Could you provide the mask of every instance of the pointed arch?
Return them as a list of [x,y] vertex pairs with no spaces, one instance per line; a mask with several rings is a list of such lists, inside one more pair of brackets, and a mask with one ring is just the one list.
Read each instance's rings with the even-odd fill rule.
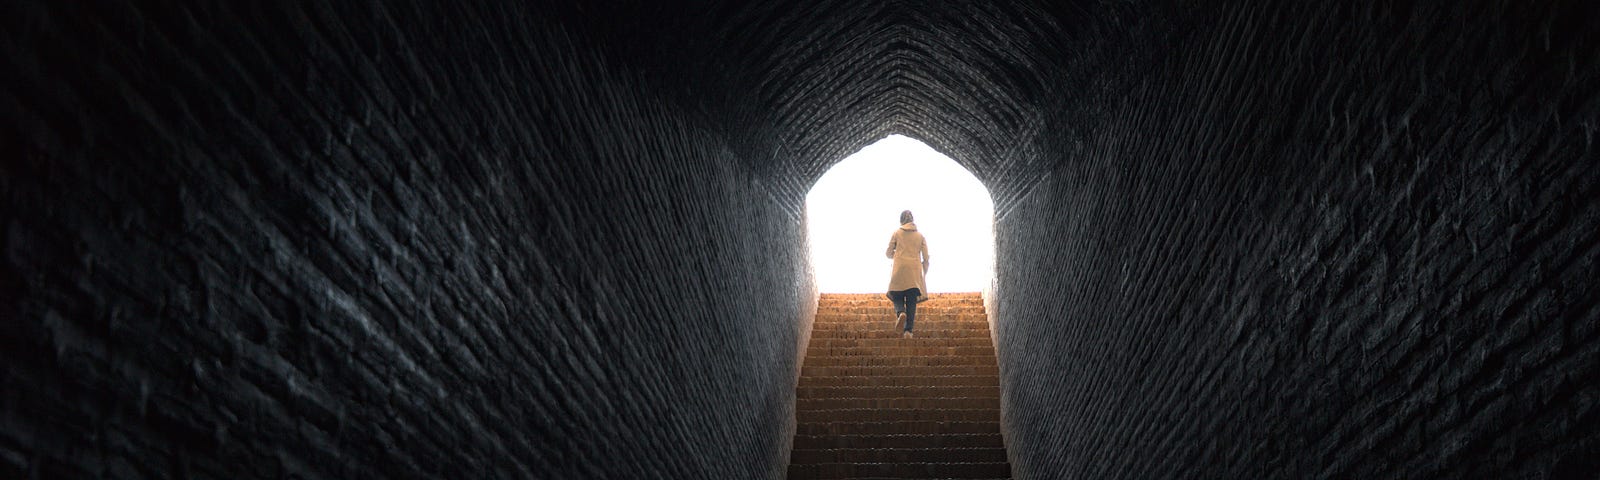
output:
[[972,173],[947,156],[920,141],[900,135],[889,135],[842,160],[818,178],[806,196],[807,229],[818,290],[827,293],[880,293],[886,288],[890,263],[883,253],[901,210],[913,210],[919,230],[928,238],[930,266],[926,281],[931,292],[976,292],[988,285],[994,274],[993,200],[987,188]]

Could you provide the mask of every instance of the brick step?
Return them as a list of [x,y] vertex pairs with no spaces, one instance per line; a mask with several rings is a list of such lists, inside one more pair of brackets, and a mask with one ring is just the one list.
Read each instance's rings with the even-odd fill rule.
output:
[[[885,295],[886,291],[870,291],[870,293],[830,293],[818,294],[822,301],[830,301],[830,299],[886,299]],[[947,298],[984,298],[984,294],[979,291],[936,291],[936,293],[928,293],[928,298],[938,299]]]
[[[826,319],[849,320],[853,319],[874,320],[893,320],[896,314],[892,307],[880,308],[823,309],[816,311],[814,319]],[[923,308],[919,306],[917,313],[917,321],[920,322],[926,319],[936,319],[970,321],[987,321],[987,315],[981,311],[952,310]]]
[[813,422],[797,423],[796,434],[818,435],[915,434],[928,434],[933,435],[979,433],[1000,433],[999,422],[965,421],[888,421],[866,422],[833,421],[829,422]]
[[[865,309],[858,312],[818,310],[814,318],[821,320],[836,320],[840,321],[857,320],[867,320],[893,321],[897,315],[891,307],[883,309]],[[987,322],[987,315],[982,312],[955,312],[935,311],[919,308],[917,314],[917,321],[920,322],[927,319],[939,319],[949,321]]]
[[[884,294],[864,294],[864,296],[846,297],[841,297],[829,295],[824,295],[819,298],[819,304],[845,304],[880,303],[888,304],[892,301]],[[918,303],[968,303],[981,305],[983,301],[982,295],[974,294],[967,295],[961,294],[933,294],[925,296],[926,300]]]
[[989,386],[894,386],[874,387],[818,386],[797,387],[797,397],[803,398],[914,398],[973,397],[999,397],[999,385]]
[[[830,301],[819,302],[818,308],[838,308],[842,309],[853,308],[893,308],[893,303],[885,298],[870,300]],[[919,308],[925,307],[932,308],[980,308],[984,306],[982,299],[976,298],[972,299],[934,299],[917,303]]]
[[788,478],[1006,478],[1011,475],[1000,432],[998,367],[980,294],[943,294],[919,306],[914,339],[902,339],[889,301],[879,294],[822,295],[796,390],[796,425]]
[[[881,304],[850,304],[818,305],[818,312],[829,314],[878,314],[886,312],[892,313],[894,308],[892,304],[886,302]],[[926,313],[953,314],[984,314],[984,307],[981,303],[963,304],[939,304],[919,303],[917,306],[919,315]]]
[[925,435],[913,434],[830,435],[795,435],[794,449],[835,449],[858,448],[924,448],[977,447],[1004,448],[1000,433],[965,433],[959,434]]
[[[835,323],[819,322],[811,324],[813,334],[825,332],[860,332],[883,331],[898,333],[905,328],[890,320],[854,323],[839,322]],[[953,332],[974,331],[983,333],[982,337],[988,337],[989,328],[987,324],[979,322],[960,323],[942,322],[930,322],[919,319],[913,324],[914,332],[921,336],[924,332],[933,331],[949,331]]]
[[984,409],[999,408],[999,396],[975,396],[969,397],[925,398],[905,397],[894,398],[876,397],[802,398],[796,400],[797,419],[802,412],[821,410],[869,409],[925,409],[929,410],[952,409]]
[[944,478],[977,479],[1010,478],[1009,464],[999,462],[979,463],[952,463],[910,462],[908,463],[834,463],[791,465],[788,470],[788,479],[828,478]]
[[[825,314],[851,313],[860,314],[876,314],[885,311],[893,312],[893,304],[886,303],[881,305],[818,305],[818,315]],[[981,303],[973,305],[955,305],[943,306],[936,304],[919,303],[917,306],[919,315],[923,313],[940,314],[982,314],[986,311]]]
[[[826,330],[859,330],[900,329],[892,318],[879,318],[868,321],[837,321],[825,320],[819,317],[813,324],[813,331]],[[913,324],[914,330],[988,330],[988,323],[981,321],[959,321],[927,320],[919,317]]]
[[838,421],[842,422],[851,421],[863,422],[872,421],[974,421],[995,422],[999,421],[999,412],[998,403],[987,408],[965,409],[913,409],[907,408],[885,409],[861,408],[825,410],[797,410],[796,419],[797,423]]
[[853,387],[933,386],[999,386],[998,377],[994,375],[942,375],[920,376],[801,376],[798,383],[798,387],[825,387],[830,386]]
[[[809,348],[882,347],[906,346],[907,342],[898,337],[886,337],[882,338],[815,338],[809,343]],[[968,337],[939,339],[935,342],[927,338],[917,338],[911,340],[923,340],[917,344],[931,343],[938,346],[951,347],[981,347],[994,349],[992,342],[987,336],[983,337]]]
[[889,357],[904,356],[915,356],[919,357],[934,356],[971,356],[993,354],[995,349],[989,346],[944,346],[938,341],[926,341],[922,342],[911,342],[907,345],[886,346],[878,347],[852,347],[830,348],[807,347],[807,358],[818,357],[857,356],[885,356]]
[[997,364],[995,355],[991,354],[987,355],[935,356],[842,356],[812,357],[805,359],[804,365],[820,367],[845,366],[993,366]]
[[[857,326],[837,325],[813,325],[812,338],[877,339],[900,339],[903,328],[899,328],[892,324],[886,324]],[[991,338],[989,329],[976,327],[953,327],[946,325],[924,325],[919,323],[914,327],[915,339],[970,338]]]
[[928,376],[949,375],[964,376],[973,375],[998,376],[998,368],[989,366],[956,366],[952,365],[940,366],[813,366],[807,365],[802,367],[802,382],[805,377],[843,376]]
[[[897,322],[897,315],[891,310],[883,310],[885,311],[860,314],[839,313],[831,314],[818,313],[814,318],[814,323],[829,324],[893,324]],[[970,314],[950,315],[924,312],[919,310],[915,320],[916,325],[933,322],[942,323],[952,323],[989,324],[988,316],[981,314]]]
[[909,339],[901,339],[901,329],[896,329],[890,324],[889,328],[871,329],[813,329],[811,337],[813,341],[820,339],[892,339],[910,341],[919,341],[954,338],[979,338],[990,339],[990,333],[988,329],[965,328],[961,329],[934,329],[924,328],[920,325],[915,327],[915,338]]
[[917,462],[967,462],[998,463],[1007,461],[1005,450],[1001,448],[976,447],[974,448],[871,448],[849,449],[795,449],[791,455],[791,463],[796,464],[841,463],[869,463],[873,462],[894,463]]
[[[827,332],[853,332],[886,331],[898,333],[904,329],[903,325],[899,325],[892,321],[876,321],[861,323],[812,323],[812,334]],[[969,331],[977,331],[983,333],[982,337],[988,337],[989,328],[987,324],[974,322],[968,323],[927,322],[920,319],[913,324],[914,330],[919,336],[925,332],[932,331],[950,331],[954,332]]]

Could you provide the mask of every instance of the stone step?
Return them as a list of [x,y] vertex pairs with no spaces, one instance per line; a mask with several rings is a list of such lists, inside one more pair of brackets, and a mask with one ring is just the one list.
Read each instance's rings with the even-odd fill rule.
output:
[[968,448],[975,447],[1004,448],[1000,433],[963,433],[934,435],[916,434],[819,435],[795,435],[794,449],[890,448]]
[[895,398],[873,397],[839,398],[805,398],[797,399],[796,404],[797,418],[801,412],[819,410],[874,409],[925,409],[929,410],[950,409],[981,409],[998,408],[999,396],[978,396],[972,397],[921,398],[909,398],[905,397]]
[[846,376],[831,375],[827,376],[801,376],[798,382],[798,387],[825,387],[829,386],[870,387],[922,386],[999,386],[998,376],[992,375],[971,375],[893,376]]
[[791,455],[791,463],[800,464],[835,463],[870,463],[874,462],[889,463],[924,462],[963,462],[997,463],[1007,461],[1005,450],[1001,448],[975,447],[973,448],[872,448],[850,449],[795,449]]
[[808,377],[841,376],[860,376],[864,377],[879,376],[924,376],[955,375],[960,376],[973,375],[998,376],[998,368],[993,366],[956,366],[952,365],[938,366],[807,366],[802,367],[801,378]]
[[997,364],[996,358],[992,353],[987,355],[939,356],[838,356],[816,357],[807,358],[803,363],[807,366],[823,367],[842,366],[993,366]]
[[797,423],[796,434],[816,435],[915,434],[941,435],[946,434],[987,433],[1000,433],[999,423],[995,421],[986,422],[980,421],[889,421],[867,422],[834,421],[830,422],[811,422]]
[[995,349],[989,346],[942,346],[940,342],[927,341],[923,342],[908,342],[902,345],[874,347],[852,347],[830,348],[808,347],[807,352],[807,358],[816,357],[857,356],[883,356],[888,357],[911,356],[919,357],[938,356],[969,356],[993,354]]
[[[904,342],[902,338],[894,337],[890,338],[813,338],[808,348],[837,348],[860,347],[891,347],[906,346],[909,342]],[[970,337],[940,339],[936,342],[929,338],[921,338],[919,344],[930,343],[938,346],[949,347],[981,347],[994,349],[992,342],[987,336],[981,337],[974,336]],[[922,337],[920,330],[917,336]],[[911,340],[920,340],[915,338]]]
[[997,406],[991,408],[969,409],[909,409],[905,408],[887,409],[856,408],[850,409],[816,410],[796,410],[796,423],[837,421],[841,422],[852,421],[862,422],[875,421],[978,421],[995,422],[999,421],[999,410]]
[[798,397],[823,399],[830,398],[933,398],[956,397],[999,397],[999,385],[988,386],[894,386],[872,387],[832,386],[804,386],[796,388]]
[[[876,339],[880,338],[889,339],[902,339],[901,329],[895,329],[891,324],[889,328],[867,329],[829,329],[818,330],[814,329],[811,336],[812,340],[837,338]],[[915,337],[907,340],[930,340],[954,338],[991,338],[988,328],[979,329],[975,328],[951,329],[931,329],[918,325],[914,327]]]

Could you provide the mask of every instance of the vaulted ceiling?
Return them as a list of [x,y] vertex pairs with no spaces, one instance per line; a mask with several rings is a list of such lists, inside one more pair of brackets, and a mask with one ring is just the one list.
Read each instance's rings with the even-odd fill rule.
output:
[[[1084,96],[1106,93],[1109,77],[1135,73],[1177,26],[1168,22],[1172,8],[1152,2],[1012,2],[822,1],[795,7],[756,2],[728,2],[696,8],[641,7],[619,10],[575,4],[552,16],[644,73],[644,80],[726,133],[737,152],[757,171],[788,189],[804,189],[837,160],[883,136],[896,132],[917,138],[952,156],[997,192],[1000,209],[1046,166],[1038,153],[1044,142],[1071,138],[1060,133],[1075,128],[1060,116]],[[1058,133],[1051,140],[1041,139],[1039,133],[1048,130]],[[1093,117],[1077,111],[1074,122]]]

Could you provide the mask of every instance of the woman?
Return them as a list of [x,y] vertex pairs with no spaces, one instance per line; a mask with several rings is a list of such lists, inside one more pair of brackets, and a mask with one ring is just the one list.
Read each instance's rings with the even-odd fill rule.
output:
[[916,229],[911,211],[907,210],[900,214],[900,226],[892,235],[885,255],[894,260],[888,291],[888,295],[895,307],[898,328],[903,328],[902,338],[913,338],[912,331],[916,314],[916,303],[926,290],[925,277],[928,266],[928,253],[925,239]]

